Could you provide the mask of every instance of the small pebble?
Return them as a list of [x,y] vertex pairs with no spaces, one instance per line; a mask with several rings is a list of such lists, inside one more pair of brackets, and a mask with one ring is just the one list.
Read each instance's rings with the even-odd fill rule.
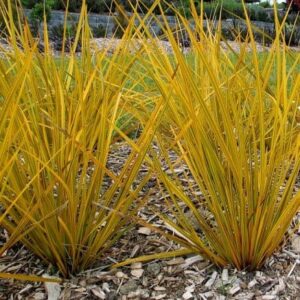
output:
[[133,281],[132,279],[130,280],[126,283],[122,285],[120,289],[120,293],[123,295],[127,295],[131,292],[132,292],[136,291],[138,287],[138,286],[134,279]]
[[159,263],[152,263],[148,265],[146,270],[148,270],[146,271],[152,275],[156,276],[160,273],[161,269],[161,267]]

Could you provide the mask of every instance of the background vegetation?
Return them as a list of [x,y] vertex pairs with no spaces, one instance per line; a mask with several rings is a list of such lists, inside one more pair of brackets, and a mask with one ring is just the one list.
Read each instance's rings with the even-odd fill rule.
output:
[[[231,0],[216,0],[214,1],[204,2],[205,13],[210,16],[214,13],[224,19],[228,18],[232,18],[233,14],[243,18],[244,13],[241,1]],[[268,2],[262,2],[259,4],[247,4],[248,8],[248,14],[251,20],[268,21],[274,21],[269,16],[269,14],[264,10],[271,7]],[[116,6],[113,0],[94,0],[96,1],[87,0],[86,2],[89,12],[98,13],[107,13],[111,11],[115,11]],[[155,0],[132,1],[118,0],[116,2],[124,6],[127,11],[132,11],[132,5],[136,5],[137,1],[139,4],[139,12],[146,12],[153,4]],[[174,1],[169,1],[169,4],[185,13],[188,16],[190,16],[190,0],[176,0]],[[46,0],[45,3],[47,9],[65,9],[67,0]],[[22,3],[25,8],[31,8],[38,11],[45,1],[41,0],[35,1],[31,0],[22,0]],[[81,10],[82,0],[71,0],[69,3],[69,10],[72,12],[77,12]],[[166,15],[170,14],[175,15],[174,11],[167,5],[162,2],[161,7]],[[200,1],[193,1],[199,10],[200,5]],[[157,6],[153,12],[161,13]],[[278,8],[282,8],[284,4],[279,4]]]

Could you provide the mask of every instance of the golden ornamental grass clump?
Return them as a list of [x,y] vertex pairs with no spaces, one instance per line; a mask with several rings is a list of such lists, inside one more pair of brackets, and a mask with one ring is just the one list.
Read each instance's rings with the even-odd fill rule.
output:
[[[191,52],[186,56],[172,35],[172,31],[165,18],[163,28],[172,48],[173,56],[162,50],[153,51],[156,40],[152,38],[152,46],[146,46],[148,55],[147,68],[167,106],[166,112],[162,126],[163,130],[156,136],[160,147],[160,155],[153,161],[160,182],[167,191],[166,204],[169,208],[169,214],[158,213],[169,230],[168,237],[180,243],[189,252],[203,255],[219,266],[232,265],[239,269],[255,269],[261,267],[267,258],[280,246],[293,218],[300,207],[300,194],[294,190],[294,185],[298,177],[300,165],[300,142],[298,117],[300,100],[300,76],[298,66],[300,55],[289,50],[284,42],[283,29],[284,23],[276,22],[276,38],[270,48],[262,53],[258,53],[250,20],[246,20],[249,33],[247,37],[248,44],[241,44],[238,37],[239,51],[230,48],[228,43],[222,41],[221,26],[203,28],[203,11],[197,12],[196,7],[191,3],[194,25],[180,15],[177,15],[191,42]],[[177,160],[170,160],[169,156],[171,152],[177,152]],[[161,163],[162,158],[170,171],[166,172]],[[178,167],[182,170],[178,176]],[[169,133],[164,135],[168,127]]]
[[[0,222],[1,227],[6,229],[11,237],[0,253],[19,241],[48,263],[56,266],[62,275],[67,276],[85,269],[104,256],[113,243],[127,230],[141,202],[137,200],[139,193],[151,175],[146,173],[133,185],[161,117],[161,106],[152,106],[140,127],[140,136],[133,140],[124,133],[119,120],[126,116],[140,123],[138,114],[128,103],[138,93],[127,87],[130,72],[138,57],[129,53],[130,28],[124,33],[124,37],[112,55],[108,55],[109,49],[99,52],[90,48],[90,33],[87,21],[86,7],[83,5],[75,41],[71,52],[57,57],[53,55],[47,34],[47,26],[45,22],[44,41],[45,51],[39,54],[37,41],[33,39],[27,26],[20,33],[14,26],[10,27],[11,50],[4,50],[3,57],[0,61],[0,89],[1,93],[0,108],[1,167],[0,180],[1,191],[0,198],[1,213]],[[121,139],[131,151],[118,173],[109,166],[110,152],[113,151],[114,141]],[[11,8],[1,7],[9,27],[11,19]],[[75,53],[78,41],[82,43],[82,54],[78,57]]]

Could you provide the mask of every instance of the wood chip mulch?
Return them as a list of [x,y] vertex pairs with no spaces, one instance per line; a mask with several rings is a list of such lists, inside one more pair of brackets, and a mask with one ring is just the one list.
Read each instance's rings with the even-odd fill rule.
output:
[[[258,300],[293,299],[300,299],[300,236],[296,233],[291,241],[287,242],[281,251],[274,254],[260,271],[253,272],[241,271],[231,268],[219,269],[197,254],[165,260],[157,260],[144,263],[137,263],[116,269],[110,269],[113,264],[131,257],[137,257],[141,255],[179,249],[179,246],[141,225],[137,225],[120,239],[107,256],[91,269],[59,284],[25,282],[14,280],[0,280],[0,300],[9,299],[28,299],[37,300],[48,299],[52,300],[65,299],[119,299],[123,300],[130,299],[185,299],[216,299],[220,300],[231,299],[254,299]],[[52,266],[44,265],[42,261],[20,245],[16,245],[0,258],[0,272],[46,276],[57,276]],[[166,210],[159,191],[151,182],[150,202],[162,211]],[[122,146],[119,155],[112,155],[110,163],[115,167],[123,162],[130,150]],[[139,213],[140,217],[159,226],[161,221],[154,216],[146,206]],[[8,238],[7,232],[0,229],[0,247]]]

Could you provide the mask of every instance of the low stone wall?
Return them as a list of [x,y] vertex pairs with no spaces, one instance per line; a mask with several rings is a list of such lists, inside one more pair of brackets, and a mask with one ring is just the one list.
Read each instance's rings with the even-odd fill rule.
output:
[[[112,34],[115,22],[114,21],[114,17],[109,15],[108,15],[89,14],[89,25],[92,27],[104,26],[107,30],[108,34]],[[52,27],[64,24],[65,17],[65,13],[62,11],[57,11],[53,10],[51,13],[51,18],[48,24],[49,29],[53,28]],[[76,24],[79,20],[80,14],[76,13],[68,13],[68,24]],[[25,14],[28,18],[31,14],[31,10],[27,9],[25,9]]]
[[[89,25],[92,27],[104,26],[109,37],[112,35],[115,24],[115,15],[105,15],[93,14],[89,14]],[[65,14],[63,11],[52,10],[51,14],[51,18],[47,26],[51,29],[52,27],[64,24]],[[75,24],[79,21],[80,13],[68,13],[68,24]],[[160,26],[153,21],[150,25],[151,30],[155,33],[158,33],[160,30]],[[171,26],[175,26],[176,22],[176,18],[172,16],[167,16],[166,18]],[[29,17],[31,13],[31,9],[25,9],[24,11],[26,16]],[[158,20],[162,23],[162,18],[158,15]]]
[[[115,16],[109,15],[89,14],[89,23],[91,27],[96,27],[101,26],[105,28],[108,37],[112,36],[115,25]],[[222,27],[225,32],[236,31],[237,29],[247,31],[247,26],[243,20],[233,19],[228,19],[226,20],[222,20]],[[263,32],[272,37],[275,33],[274,24],[272,23],[257,21],[251,21],[253,28]],[[53,10],[51,15],[51,19],[48,25],[49,28],[63,24],[64,22],[65,15],[63,11],[57,11]],[[159,22],[163,22],[161,16],[157,16],[158,22],[154,21],[149,24],[149,29],[157,35],[161,30],[161,26],[159,26]],[[80,14],[76,13],[68,13],[68,24],[75,24],[78,22]],[[172,16],[165,16],[171,27],[176,26],[176,18]],[[297,36],[293,44],[299,44],[300,40],[300,27],[295,28],[299,37],[299,40]],[[30,15],[31,11],[27,9],[24,13],[28,16]],[[263,36],[258,32],[257,33],[257,38],[260,43],[259,36]],[[204,21],[204,27],[207,27],[207,21]],[[191,26],[193,26],[193,22],[191,22]]]

